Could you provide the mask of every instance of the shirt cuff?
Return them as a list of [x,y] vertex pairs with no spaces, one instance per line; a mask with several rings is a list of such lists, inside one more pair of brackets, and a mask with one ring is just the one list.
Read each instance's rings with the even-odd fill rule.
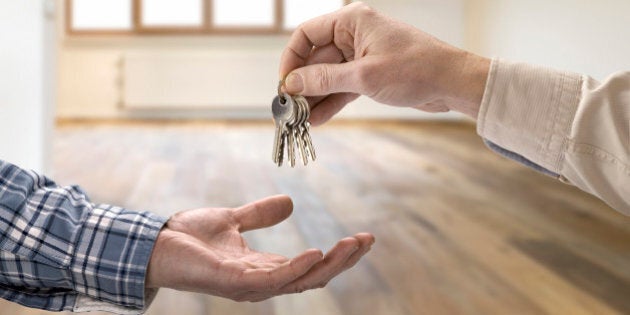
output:
[[561,175],[550,171],[514,152],[506,150],[499,146],[486,139],[482,139],[488,148],[497,153],[507,158],[517,162],[534,170],[540,173],[559,179],[561,178]]
[[137,212],[118,207],[106,205],[96,205],[85,222],[81,231],[71,267],[74,289],[78,294],[73,310],[78,311],[92,311],[96,310],[113,311],[126,314],[141,313],[147,309],[156,292],[151,290],[145,290],[146,272],[153,248],[160,231],[167,219],[158,216],[148,212]]
[[159,289],[147,289],[145,292],[145,301],[144,305],[141,309],[132,307],[127,307],[106,302],[84,295],[78,295],[75,302],[72,312],[82,312],[103,311],[120,315],[133,315],[144,314],[148,309],[157,294]]
[[522,63],[514,63],[496,59],[492,62],[478,117],[477,131],[480,136],[499,147],[515,153],[552,173],[560,173],[571,125],[579,103],[582,80],[581,75]]

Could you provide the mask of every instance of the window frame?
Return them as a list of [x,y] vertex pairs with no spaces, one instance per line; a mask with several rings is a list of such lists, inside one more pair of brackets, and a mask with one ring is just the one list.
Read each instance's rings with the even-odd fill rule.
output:
[[[274,22],[271,26],[245,26],[241,27],[223,26],[217,26],[213,24],[212,3],[213,0],[202,0],[203,22],[200,27],[176,26],[148,26],[142,25],[141,19],[142,13],[142,0],[131,0],[131,29],[127,30],[113,29],[92,29],[78,30],[73,28],[73,0],[65,0],[65,26],[66,34],[74,36],[77,35],[259,35],[290,34],[292,29],[284,29],[284,0],[274,0],[274,13],[275,17]],[[353,0],[343,0],[343,5],[349,4]]]

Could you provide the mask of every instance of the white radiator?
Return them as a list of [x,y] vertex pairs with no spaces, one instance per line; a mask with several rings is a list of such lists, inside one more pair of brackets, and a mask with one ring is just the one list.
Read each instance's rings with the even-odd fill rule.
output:
[[133,109],[165,109],[247,107],[268,107],[277,87],[279,52],[270,50],[253,52],[243,51],[220,51],[209,54],[183,52],[137,53],[128,53],[123,56],[121,74],[121,95],[123,107]]

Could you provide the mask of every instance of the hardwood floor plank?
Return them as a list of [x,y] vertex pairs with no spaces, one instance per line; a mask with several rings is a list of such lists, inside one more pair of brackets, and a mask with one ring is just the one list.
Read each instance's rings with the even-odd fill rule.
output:
[[[630,287],[627,282],[598,265],[552,242],[541,240],[523,240],[515,239],[511,241],[514,246],[542,264],[576,286],[596,297],[609,306],[617,310],[622,314],[630,310]],[[592,279],[597,279],[597,281],[592,281]]]

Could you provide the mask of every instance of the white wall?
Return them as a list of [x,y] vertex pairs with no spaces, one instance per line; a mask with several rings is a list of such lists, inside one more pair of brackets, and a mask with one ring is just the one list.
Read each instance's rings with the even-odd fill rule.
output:
[[587,74],[602,80],[611,73],[622,70],[630,70],[630,0],[602,0],[598,1],[586,0],[468,0],[467,5],[468,18],[466,47],[484,55],[524,61]]
[[45,50],[50,41],[45,40],[49,34],[45,27],[50,26],[45,18],[45,7],[46,1],[0,1],[0,37],[2,44],[0,51],[0,159],[25,167],[45,172],[46,166],[46,152],[50,135],[51,117],[50,112],[51,104],[49,100],[53,98],[51,81],[46,82],[46,72],[51,73],[51,56],[46,57]]
[[[63,118],[175,117],[250,117],[269,118],[269,101],[273,97],[277,81],[277,70],[269,70],[268,64],[248,69],[258,76],[267,76],[268,79],[256,86],[243,87],[242,92],[228,96],[236,98],[248,93],[259,94],[268,92],[268,97],[262,97],[248,109],[227,107],[223,107],[218,104],[202,110],[197,109],[180,111],[166,110],[131,110],[120,107],[120,85],[119,64],[121,56],[125,54],[169,54],[198,56],[203,53],[210,58],[215,57],[225,58],[226,52],[237,52],[241,54],[255,54],[272,63],[272,69],[277,69],[277,63],[288,36],[243,36],[231,37],[211,36],[157,37],[153,36],[145,37],[124,36],[81,38],[66,37],[62,30],[59,39],[59,89],[57,115]],[[390,15],[422,28],[456,45],[462,45],[464,38],[464,11],[463,0],[374,0],[365,2]],[[404,110],[378,105],[368,99],[359,99],[341,113],[344,117],[441,117],[434,115],[423,114],[414,110]],[[216,78],[222,78],[222,74],[233,70],[235,63],[226,61],[223,66],[215,70]],[[231,82],[233,86],[240,82]],[[62,29],[61,23],[57,28]]]

